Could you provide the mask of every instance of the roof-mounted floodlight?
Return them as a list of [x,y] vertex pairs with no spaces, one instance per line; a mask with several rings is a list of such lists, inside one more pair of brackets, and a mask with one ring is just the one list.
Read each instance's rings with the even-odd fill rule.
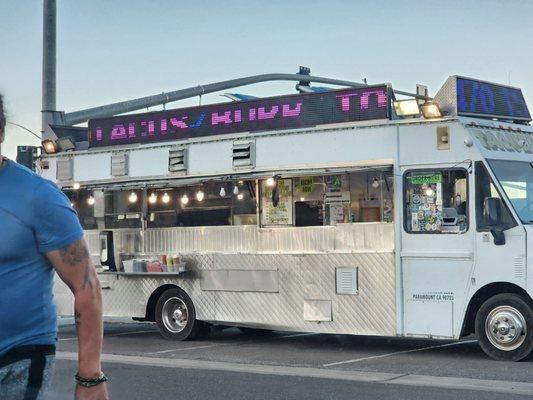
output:
[[56,140],[57,144],[61,150],[62,151],[68,151],[75,150],[76,146],[73,138],[69,136],[65,136],[67,137],[61,137]]
[[420,115],[420,110],[417,99],[408,99],[406,100],[399,100],[393,102],[394,109],[397,116],[416,116]]
[[58,151],[58,147],[56,142],[54,140],[50,139],[45,139],[47,140],[42,141],[42,146],[44,150],[47,154],[53,154],[57,152]]
[[442,118],[443,114],[439,106],[436,102],[428,100],[421,105],[421,107],[422,115],[427,119]]

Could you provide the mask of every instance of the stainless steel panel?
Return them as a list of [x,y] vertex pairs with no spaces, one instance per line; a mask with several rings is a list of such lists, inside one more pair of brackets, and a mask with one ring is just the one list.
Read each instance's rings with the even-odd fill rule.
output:
[[[122,276],[110,280],[111,289],[103,291],[106,315],[143,317],[149,297],[160,285],[171,284],[183,288],[193,299],[199,319],[222,323],[298,331],[379,335],[396,335],[395,277],[393,224],[371,224],[350,224],[327,227],[260,229],[254,226],[161,229],[145,231],[145,249],[148,254],[180,254],[193,270],[187,278],[130,277]],[[199,277],[207,270],[278,271],[278,293],[257,292],[202,291]],[[335,272],[338,267],[358,268],[358,295],[337,294]],[[305,300],[322,300],[331,302],[332,320],[320,322],[306,321],[303,317]],[[115,231],[116,251],[142,251],[142,237],[139,231]]]
[[278,276],[278,271],[274,270],[210,270],[202,271],[200,283],[202,291],[223,291],[246,292],[273,292],[275,293],[279,291]]

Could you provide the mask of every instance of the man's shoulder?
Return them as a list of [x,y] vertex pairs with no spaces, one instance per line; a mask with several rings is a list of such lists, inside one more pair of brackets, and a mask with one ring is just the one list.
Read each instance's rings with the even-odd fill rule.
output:
[[12,178],[16,180],[17,186],[22,187],[26,190],[29,188],[37,189],[39,187],[52,188],[58,190],[57,186],[52,182],[44,178],[33,171],[24,166],[12,161],[10,161],[11,164]]

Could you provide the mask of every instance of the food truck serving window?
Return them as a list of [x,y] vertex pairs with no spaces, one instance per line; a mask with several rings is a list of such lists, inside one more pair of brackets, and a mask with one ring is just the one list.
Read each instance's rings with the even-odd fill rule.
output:
[[465,233],[468,228],[468,208],[467,171],[463,169],[434,169],[436,170],[410,171],[405,174],[404,187],[404,198],[405,210],[404,227],[407,232],[428,234],[443,233]]

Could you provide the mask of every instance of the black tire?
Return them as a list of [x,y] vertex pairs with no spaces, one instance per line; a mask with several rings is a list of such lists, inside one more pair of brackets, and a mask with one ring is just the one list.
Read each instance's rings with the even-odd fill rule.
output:
[[505,361],[519,361],[528,357],[533,351],[533,310],[530,302],[520,296],[515,294],[506,293],[494,296],[485,301],[477,312],[475,323],[476,335],[482,349],[487,355],[496,360]]
[[161,335],[166,339],[181,341],[194,339],[206,334],[208,330],[209,326],[201,321],[196,320],[196,314],[194,304],[186,292],[178,288],[173,288],[165,291],[158,299],[155,310],[155,319]]

